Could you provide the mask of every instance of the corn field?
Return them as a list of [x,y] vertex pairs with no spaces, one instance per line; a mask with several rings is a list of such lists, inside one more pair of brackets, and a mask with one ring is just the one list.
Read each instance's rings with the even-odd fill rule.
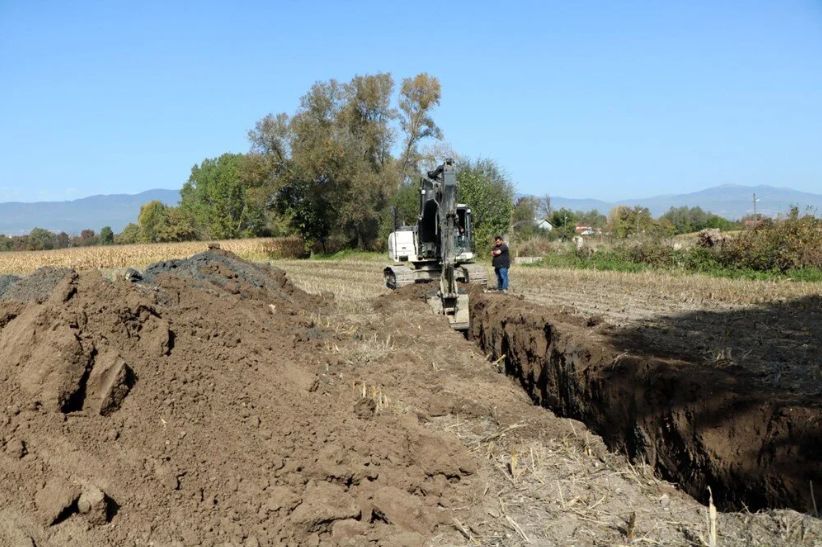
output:
[[[112,269],[132,267],[142,267],[157,261],[188,257],[206,250],[210,242],[198,241],[190,242],[79,247],[65,249],[42,251],[21,251],[0,253],[0,274],[26,275],[43,266],[67,267],[79,270],[98,269]],[[217,242],[222,249],[230,251],[246,259],[289,258],[301,256],[304,252],[302,240],[298,238],[255,238],[253,239],[227,240]]]

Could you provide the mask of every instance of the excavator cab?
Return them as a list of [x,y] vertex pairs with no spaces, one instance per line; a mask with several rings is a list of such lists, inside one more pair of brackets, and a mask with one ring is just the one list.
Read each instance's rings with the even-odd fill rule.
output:
[[465,205],[459,204],[457,207],[457,212],[455,238],[455,245],[457,261],[464,262],[470,261],[474,259],[471,219],[471,209]]

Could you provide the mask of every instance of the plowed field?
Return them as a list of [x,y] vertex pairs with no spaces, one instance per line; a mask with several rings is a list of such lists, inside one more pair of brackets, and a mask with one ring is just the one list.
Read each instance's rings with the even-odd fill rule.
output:
[[[529,390],[524,359],[492,347],[491,322],[466,340],[418,299],[420,290],[392,293],[382,288],[379,262],[283,261],[272,267],[248,264],[223,251],[210,251],[191,260],[159,264],[131,283],[116,272],[46,270],[0,287],[0,545],[516,545],[710,544],[713,532],[721,545],[815,545],[822,541],[822,524],[809,507],[777,508],[780,496],[764,497],[763,511],[728,510],[710,519],[705,494],[663,480],[658,461],[603,434],[597,421],[585,425]],[[704,285],[685,278],[665,280],[593,276],[586,280],[572,272],[513,271],[514,295],[477,294],[472,305],[501,305],[499,323],[533,305],[563,335],[585,339],[589,328],[619,353],[643,358],[642,351],[723,371],[739,370],[765,384],[804,397],[819,387],[818,328],[813,285]],[[747,317],[770,328],[753,331],[780,354],[739,340],[736,334]],[[716,314],[718,326],[694,334],[682,314]],[[748,496],[713,490],[714,500],[732,505]],[[788,310],[805,318],[778,323]],[[769,363],[783,363],[778,378],[770,372]],[[791,307],[805,297],[811,308]],[[548,338],[543,353],[557,344]],[[695,341],[683,344],[682,332]]]

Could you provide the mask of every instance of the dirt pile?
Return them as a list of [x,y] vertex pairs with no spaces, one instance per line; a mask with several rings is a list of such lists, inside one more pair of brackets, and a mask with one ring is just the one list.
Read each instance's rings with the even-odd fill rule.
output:
[[316,295],[310,295],[296,288],[288,281],[285,272],[266,264],[255,264],[240,260],[232,253],[216,248],[189,258],[160,262],[148,267],[143,274],[143,280],[147,283],[156,282],[163,278],[174,278],[187,281],[189,286],[215,290],[215,294],[228,293],[250,299],[264,300],[272,298],[302,307],[319,305],[320,301]]
[[40,303],[47,299],[57,284],[67,276],[72,274],[71,269],[52,267],[42,267],[24,279],[14,276],[0,276],[0,301],[9,301],[28,302],[33,301]]
[[623,342],[637,338],[613,331],[608,325],[561,313],[516,298],[476,293],[472,294],[472,321],[470,335],[492,359],[501,358],[506,372],[516,377],[534,400],[562,416],[579,419],[604,438],[610,448],[653,465],[662,476],[677,483],[699,500],[706,500],[709,485],[722,508],[790,507],[811,513],[815,508],[810,483],[822,485],[822,405],[817,397],[763,382],[743,367],[708,366],[698,362],[669,356],[662,348],[647,347],[641,356]]
[[16,283],[20,279],[18,276],[10,275],[0,275],[0,298],[10,286]]
[[436,535],[448,544],[463,540],[452,521],[466,499],[480,494],[475,461],[460,443],[426,429],[414,414],[383,413],[388,402],[376,384],[353,381],[332,369],[339,361],[333,345],[350,337],[316,321],[329,299],[300,291],[276,268],[249,264],[224,251],[212,250],[187,260],[163,263],[147,268],[142,281],[106,280],[97,272],[44,272],[14,283],[0,302],[0,521],[0,544],[72,545],[175,544],[189,545],[364,544],[417,545]]
[[[9,283],[0,304],[0,545],[225,545],[620,544],[634,537],[651,543],[693,545],[705,533],[704,508],[674,488],[638,471],[578,422],[559,418],[535,405],[514,382],[498,373],[496,356],[489,359],[420,301],[430,288],[416,287],[370,301],[339,301],[301,291],[277,268],[250,264],[218,249],[185,260],[168,262],[109,280],[97,272],[45,271]],[[822,535],[818,519],[787,511],[752,515],[719,514],[722,544],[814,544]],[[531,330],[511,324],[510,348],[527,348],[533,358],[556,342],[545,337],[545,324]],[[598,322],[566,315],[568,335],[598,333]],[[781,451],[797,448],[788,443],[773,447],[778,465]],[[524,373],[535,362],[517,352]],[[611,407],[609,416],[619,424],[620,407]],[[612,379],[613,388],[628,392],[629,385]],[[486,304],[510,300],[485,294]],[[610,384],[595,385],[604,398]],[[526,329],[531,343],[518,342]],[[488,327],[488,341],[500,340]]]

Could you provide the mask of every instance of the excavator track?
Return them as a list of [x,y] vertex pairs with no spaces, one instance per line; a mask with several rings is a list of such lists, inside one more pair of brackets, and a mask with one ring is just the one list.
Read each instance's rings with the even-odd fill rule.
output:
[[[384,274],[385,286],[390,289],[395,290],[405,286],[420,282],[436,281],[440,275],[440,270],[433,268],[420,269],[399,265],[389,266],[384,268]],[[486,270],[483,266],[474,264],[461,264],[454,270],[458,281],[465,283],[479,284],[483,287],[487,286],[488,279]]]
[[478,284],[485,288],[488,282],[487,271],[485,267],[477,264],[463,264],[459,266],[463,277],[461,280],[467,283]]
[[416,271],[411,268],[404,266],[393,266],[384,268],[384,276],[386,287],[393,290],[398,289],[404,286],[410,285],[415,283],[417,279]]
[[[432,268],[420,269],[399,265],[389,266],[384,268],[384,278],[386,287],[393,290],[419,282],[434,281],[440,277],[440,270]],[[483,287],[487,286],[488,279],[486,270],[483,266],[475,264],[462,264],[457,267],[455,272],[458,281],[465,283],[479,284]]]

